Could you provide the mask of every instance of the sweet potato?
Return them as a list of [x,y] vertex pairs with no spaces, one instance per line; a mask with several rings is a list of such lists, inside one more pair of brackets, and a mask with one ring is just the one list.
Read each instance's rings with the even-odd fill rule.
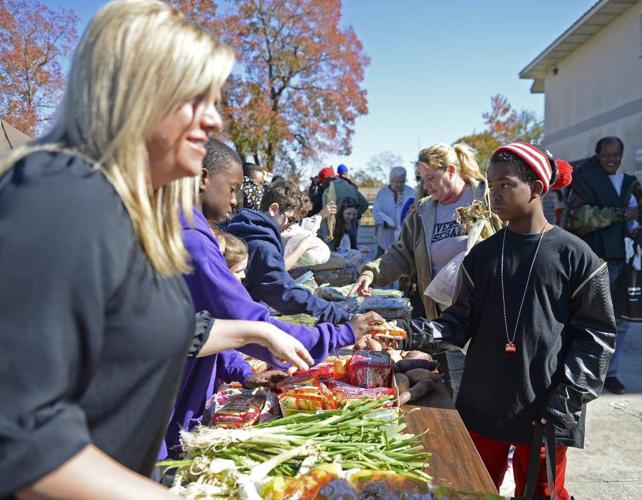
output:
[[428,380],[439,381],[443,379],[444,375],[442,374],[436,374],[429,370],[421,368],[415,368],[407,371],[405,374],[410,381],[412,385],[416,384],[424,380]]
[[377,340],[370,338],[366,341],[366,349],[374,351],[382,351],[382,345]]
[[431,360],[433,359],[431,355],[427,353],[425,353],[421,351],[409,351],[402,357],[405,359],[420,359]]
[[400,394],[399,399],[399,404],[404,404],[409,402],[414,401],[426,395],[434,390],[435,386],[434,380],[426,379],[416,384],[406,391]]
[[410,388],[410,382],[409,378],[405,375],[401,373],[398,373],[394,375],[395,381],[399,390],[399,393],[402,393],[406,391]]
[[[392,349],[388,349],[387,351],[394,363],[395,362],[401,361],[402,357],[401,359],[400,351]],[[384,350],[386,350],[385,347]]]
[[354,346],[354,350],[365,350],[367,346],[368,337],[364,336],[357,341]]
[[395,364],[396,370],[397,371],[404,373],[409,370],[419,368],[431,371],[438,368],[438,362],[434,360],[418,359],[403,359]]

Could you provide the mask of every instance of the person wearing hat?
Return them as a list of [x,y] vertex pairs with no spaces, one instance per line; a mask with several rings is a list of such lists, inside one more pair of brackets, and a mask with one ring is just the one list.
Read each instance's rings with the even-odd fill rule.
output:
[[[463,260],[453,303],[437,320],[422,323],[403,346],[406,350],[416,349],[432,352],[437,347],[462,347],[469,342],[464,369],[456,406],[498,490],[507,469],[509,447],[514,444],[513,467],[516,487],[515,497],[550,496],[564,500],[570,497],[564,486],[567,446],[584,447],[585,404],[600,395],[615,342],[616,324],[610,296],[607,266],[584,241],[545,219],[541,200],[550,189],[561,189],[571,182],[571,168],[568,163],[553,159],[548,152],[527,143],[515,142],[498,148],[491,158],[488,180],[493,211],[508,225],[496,234],[474,246]],[[544,465],[546,453],[541,448],[542,436],[546,436],[549,464]],[[548,477],[546,468],[556,471]]]
[[344,164],[340,164],[337,168],[337,177],[342,179],[348,182],[354,186],[354,182],[348,177],[348,167]]

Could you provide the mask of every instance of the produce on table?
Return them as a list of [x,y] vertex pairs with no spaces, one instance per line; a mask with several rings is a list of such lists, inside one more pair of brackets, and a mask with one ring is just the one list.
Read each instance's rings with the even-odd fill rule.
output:
[[409,379],[412,385],[427,379],[435,381],[440,381],[444,378],[444,374],[435,373],[429,370],[421,368],[415,368],[405,372],[405,374]]
[[434,360],[416,359],[403,359],[395,364],[395,371],[404,373],[412,369],[425,369],[431,371],[435,371],[438,367],[438,362]]
[[297,414],[250,428],[238,429],[227,429],[199,426],[192,432],[183,431],[180,438],[187,457],[183,460],[161,462],[160,466],[177,468],[173,491],[187,498],[260,498],[258,492],[269,476],[295,477],[318,465],[337,463],[344,469],[362,469],[374,471],[392,471],[406,478],[425,483],[431,480],[425,471],[429,455],[418,442],[417,436],[405,432],[406,424],[400,420],[396,410],[384,408],[389,400],[379,399],[370,401],[349,401],[341,408],[314,414]]
[[401,356],[405,359],[420,359],[431,360],[433,359],[431,355],[427,353],[420,351],[404,351]]
[[400,394],[406,391],[410,388],[410,381],[408,377],[402,373],[396,373],[394,376],[395,382],[398,388]]
[[304,313],[299,314],[278,316],[277,318],[278,320],[306,326],[311,327],[315,326],[318,322],[318,318]]
[[425,379],[413,385],[406,391],[400,394],[399,399],[399,404],[405,404],[409,402],[417,400],[431,392],[435,389],[435,382],[431,379]]

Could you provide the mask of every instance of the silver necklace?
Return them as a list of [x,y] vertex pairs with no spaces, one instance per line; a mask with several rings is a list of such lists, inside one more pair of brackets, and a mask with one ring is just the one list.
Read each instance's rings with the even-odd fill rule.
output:
[[505,352],[507,357],[513,357],[517,351],[517,344],[514,342],[516,337],[518,327],[525,299],[533,268],[544,233],[544,232],[549,223],[545,223],[541,231],[532,261],[530,267],[527,278],[513,331],[512,336],[509,335],[506,307],[504,280],[504,259],[506,235],[509,228],[505,228],[503,236],[501,254],[500,266],[501,288],[503,312],[506,339]]

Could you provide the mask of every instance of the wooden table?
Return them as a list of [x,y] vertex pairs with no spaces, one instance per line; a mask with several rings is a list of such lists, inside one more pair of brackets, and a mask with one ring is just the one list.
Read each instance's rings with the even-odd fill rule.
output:
[[433,478],[433,485],[438,486],[469,490],[486,493],[498,493],[460,417],[453,404],[445,385],[440,383],[435,391],[427,396],[415,402],[402,406],[403,413],[415,409],[407,418],[409,431],[415,433],[422,433],[426,428],[430,431],[421,438],[426,449],[432,453],[429,467],[427,471]]

